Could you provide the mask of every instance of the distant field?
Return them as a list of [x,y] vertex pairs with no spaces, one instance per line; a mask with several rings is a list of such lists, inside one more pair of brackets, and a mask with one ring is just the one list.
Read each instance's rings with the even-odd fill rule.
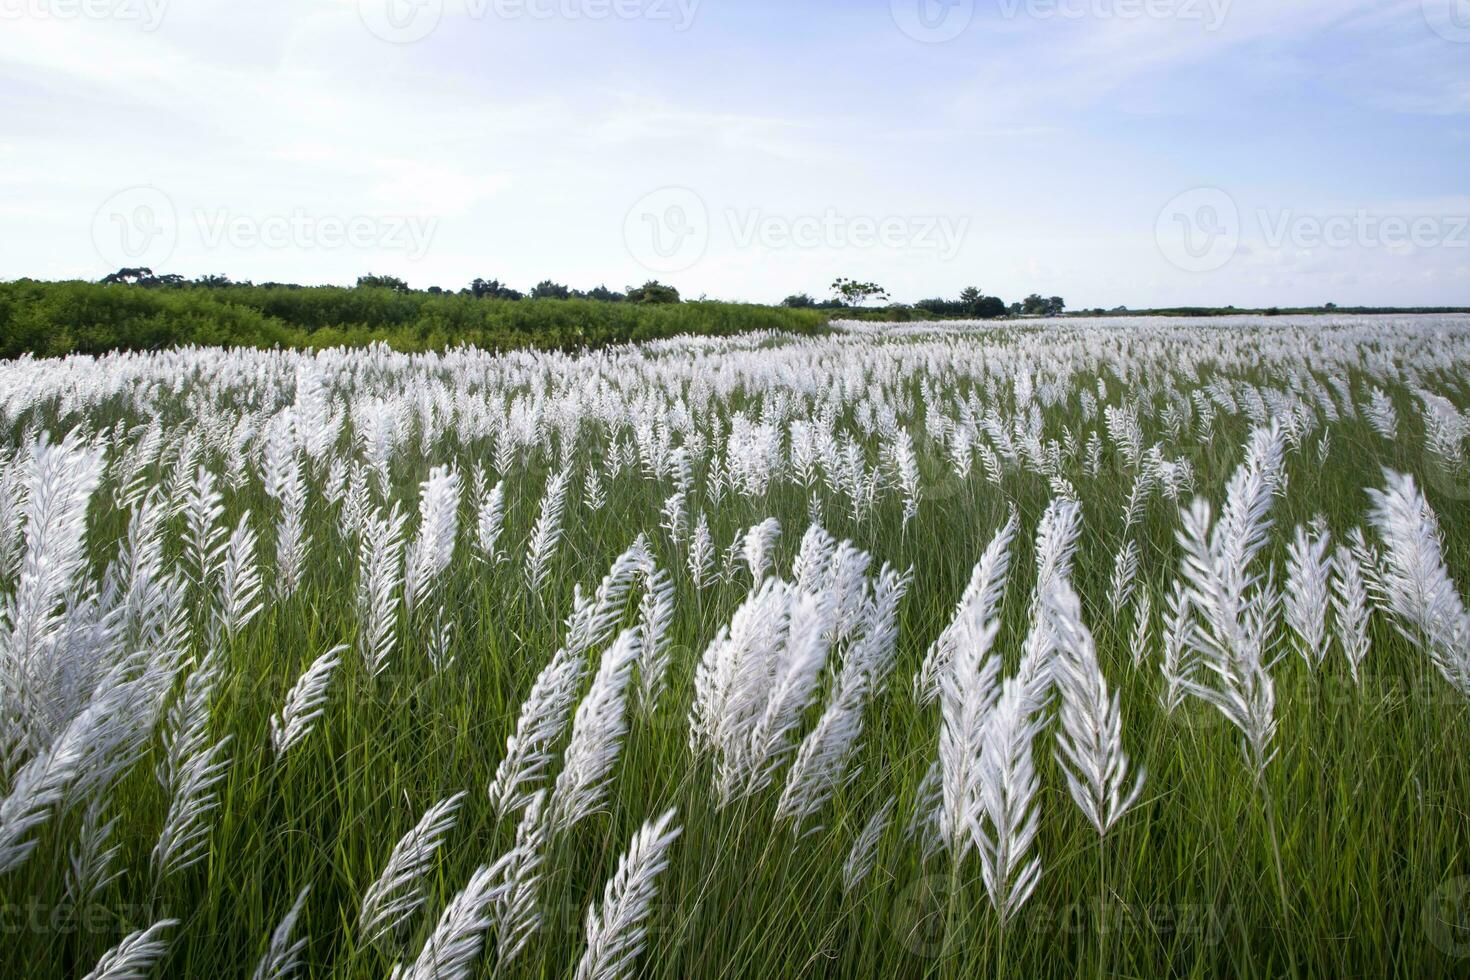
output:
[[[178,977],[662,977],[1433,977],[1470,970],[1470,617],[1459,589],[1470,569],[1470,317],[1262,317],[825,325],[825,315],[709,305],[588,312],[592,305],[494,304],[454,298],[405,304],[393,336],[415,350],[452,338],[556,349],[597,337],[601,351],[182,350],[0,362],[0,976],[83,977],[107,954]],[[76,287],[34,323],[74,323],[66,338],[7,332],[8,353],[219,342],[271,344],[279,309],[158,292],[104,320],[93,288]],[[359,343],[347,305],[282,343]],[[393,295],[331,296],[389,317]],[[0,286],[13,325],[23,285]]]

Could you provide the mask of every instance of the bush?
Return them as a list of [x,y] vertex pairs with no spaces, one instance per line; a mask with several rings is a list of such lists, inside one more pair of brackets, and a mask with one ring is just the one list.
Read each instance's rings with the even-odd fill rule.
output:
[[654,282],[642,288],[646,298],[633,302],[602,302],[590,299],[542,299],[476,298],[470,293],[401,292],[391,285],[358,288],[221,285],[158,289],[129,285],[21,280],[0,285],[0,357],[99,354],[114,350],[150,350],[187,345],[312,348],[366,345],[380,340],[402,350],[440,349],[464,343],[495,350],[526,348],[573,350],[688,334],[726,335],[764,329],[811,335],[825,330],[828,317],[824,312],[714,302],[676,303],[677,292]]

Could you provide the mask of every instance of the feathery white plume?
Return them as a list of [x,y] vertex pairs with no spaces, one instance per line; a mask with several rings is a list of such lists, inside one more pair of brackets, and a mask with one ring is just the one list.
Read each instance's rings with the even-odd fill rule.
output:
[[544,582],[561,537],[566,500],[566,493],[571,471],[564,469],[550,476],[541,506],[541,511],[527,546],[526,573],[528,586],[532,592],[539,592]]
[[148,975],[167,951],[167,944],[162,938],[162,933],[179,924],[177,919],[164,919],[146,929],[132,933],[102,956],[94,968],[83,980],[140,980]]
[[632,975],[633,962],[644,946],[647,935],[646,922],[657,894],[657,878],[668,865],[668,850],[683,828],[669,829],[677,813],[670,810],[655,821],[647,824],[635,835],[628,849],[620,858],[616,872],[607,883],[600,906],[588,910],[586,926],[587,947],[577,966],[574,980],[622,980]]
[[492,908],[503,887],[496,884],[494,871],[489,866],[482,866],[473,873],[469,882],[449,903],[415,961],[410,966],[397,965],[390,974],[390,980],[464,980],[474,972],[482,950],[486,931],[493,925]]
[[545,814],[546,792],[541,791],[532,795],[517,827],[514,846],[493,865],[496,881],[504,887],[498,892],[493,912],[497,942],[497,967],[502,970],[522,951],[541,924],[539,901],[540,869],[545,859],[549,827]]
[[425,902],[424,887],[435,855],[454,825],[465,794],[460,792],[433,805],[413,828],[404,835],[395,846],[383,871],[365,893],[358,920],[364,943],[370,944],[397,930]]
[[1334,569],[1332,602],[1336,627],[1336,634],[1355,682],[1359,679],[1361,667],[1370,649],[1369,626],[1369,601],[1368,592],[1358,560],[1349,547],[1339,546],[1333,565]]
[[1288,582],[1283,601],[1286,620],[1296,635],[1299,653],[1310,668],[1318,669],[1326,658],[1328,640],[1326,616],[1329,604],[1333,562],[1329,535],[1324,528],[1312,531],[1299,526],[1289,549]]
[[291,907],[272,932],[268,948],[261,958],[251,980],[286,980],[298,973],[301,967],[300,958],[307,944],[307,938],[292,940],[292,935],[309,893],[311,886],[306,886],[299,893]]
[[618,759],[627,730],[627,689],[642,646],[640,632],[627,629],[605,653],[588,693],[578,707],[573,721],[572,734],[551,799],[550,817],[554,831],[565,831],[595,811],[605,800],[610,774]]
[[1372,503],[1371,520],[1385,544],[1380,584],[1390,611],[1406,635],[1423,648],[1448,682],[1463,694],[1470,698],[1470,614],[1446,567],[1437,518],[1411,476],[1385,471],[1386,488],[1368,491]]
[[1141,770],[1129,789],[1129,761],[1123,747],[1119,698],[1115,692],[1110,699],[1092,635],[1083,622],[1080,600],[1065,579],[1054,579],[1043,598],[1044,612],[1059,652],[1056,675],[1061,698],[1058,762],[1062,766],[1072,798],[1101,836],[1106,835],[1140,795],[1144,778]]
[[282,757],[293,747],[310,734],[316,720],[322,715],[332,674],[340,664],[340,655],[347,651],[346,645],[331,649],[312,663],[300,677],[289,693],[281,712],[270,719],[272,745],[278,757]]
[[1012,544],[1019,529],[1019,515],[1013,510],[1007,522],[996,534],[973,571],[970,581],[957,606],[954,618],[930,647],[914,683],[915,697],[922,704],[930,703],[940,692],[942,681],[952,661],[955,645],[959,642],[961,633],[973,625],[967,618],[972,610],[980,610],[981,619],[998,619],[1009,576]]
[[871,873],[877,858],[878,845],[887,827],[897,803],[896,798],[891,796],[873,814],[855,840],[843,867],[843,893],[851,893]]

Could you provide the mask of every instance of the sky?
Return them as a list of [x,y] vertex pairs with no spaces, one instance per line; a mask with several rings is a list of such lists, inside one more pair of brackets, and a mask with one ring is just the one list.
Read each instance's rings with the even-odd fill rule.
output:
[[251,280],[350,284],[362,273],[395,274],[417,287],[459,288],[479,277],[526,289],[545,278],[583,288],[662,280],[695,297],[771,302],[801,291],[823,299],[838,276],[880,283],[896,301],[955,295],[969,285],[1012,301],[1031,293],[1063,296],[1071,308],[1199,305],[1470,305],[1470,0],[250,0],[0,0],[0,278],[98,278],[122,266]]

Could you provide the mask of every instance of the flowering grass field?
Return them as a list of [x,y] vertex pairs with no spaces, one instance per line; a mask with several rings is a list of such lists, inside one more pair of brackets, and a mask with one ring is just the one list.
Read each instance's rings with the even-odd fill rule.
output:
[[1470,317],[1059,321],[1011,325],[852,326],[826,337],[679,338],[592,354],[184,351],[0,364],[0,975],[18,977],[711,977],[1442,976],[1470,971],[1470,617],[1456,584],[1470,579]]

